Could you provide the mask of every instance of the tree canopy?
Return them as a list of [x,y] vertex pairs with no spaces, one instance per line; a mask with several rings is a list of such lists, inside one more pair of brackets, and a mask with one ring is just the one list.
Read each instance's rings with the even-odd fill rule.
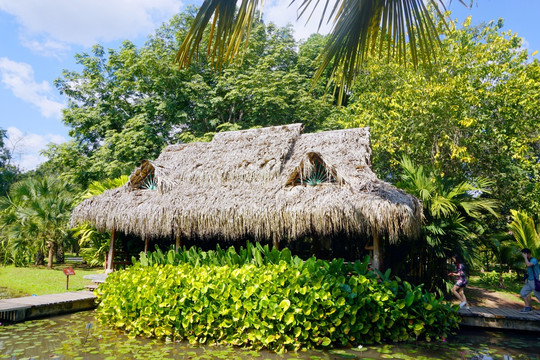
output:
[[405,153],[418,164],[432,164],[440,173],[460,181],[473,181],[481,176],[493,181],[492,195],[501,201],[503,214],[509,215],[509,209],[523,208],[535,214],[540,211],[540,77],[540,63],[530,57],[518,35],[502,30],[503,20],[493,21],[478,27],[470,26],[468,18],[463,27],[446,32],[439,58],[439,67],[406,69],[391,63],[371,61],[365,66],[363,74],[354,84],[348,106],[328,124],[330,128],[369,126],[371,130],[374,159],[373,163],[379,175],[393,182],[397,180],[398,160]]
[[[332,1],[306,0],[301,2],[292,0],[290,5],[297,2],[299,18],[303,16],[310,19],[317,8],[322,8],[322,14],[319,20],[319,28],[323,22],[332,23],[333,28],[319,58],[319,67],[314,77],[318,79],[329,67],[339,91],[338,102],[343,98],[345,88],[349,86],[366,58],[375,54],[389,58],[395,58],[405,63],[410,61],[416,65],[420,58],[428,64],[434,57],[433,51],[438,43],[438,30],[435,25],[435,18],[445,20],[440,8],[445,8],[444,2],[440,0],[419,1],[415,0],[382,1],[362,0],[338,0]],[[253,24],[257,16],[257,11],[262,10],[263,0],[243,0],[236,9],[237,0],[204,0],[177,53],[176,60],[181,66],[188,66],[199,49],[200,44],[207,30],[207,25],[212,21],[207,49],[207,53],[218,69],[235,59],[243,56],[243,50],[249,43]]]
[[68,99],[68,107],[63,118],[74,140],[63,145],[51,145],[46,153],[51,160],[46,166],[63,171],[71,180],[84,186],[93,181],[129,173],[142,159],[154,159],[167,144],[179,141],[209,140],[216,131],[303,122],[310,131],[321,128],[323,122],[333,110],[331,98],[323,96],[324,89],[316,89],[310,93],[313,62],[317,51],[303,51],[307,46],[318,50],[322,45],[320,38],[316,36],[297,48],[290,27],[281,28],[261,22],[254,24],[252,38],[242,65],[226,67],[220,75],[211,71],[203,55],[187,69],[180,70],[173,63],[175,49],[194,17],[190,11],[175,17],[161,28],[140,49],[127,40],[119,49],[106,49],[96,44],[92,52],[77,55],[77,61],[83,68],[82,72],[66,71],[56,82],[56,86]]
[[0,129],[0,196],[6,194],[9,189],[9,187],[16,179],[18,172],[17,167],[11,164],[12,155],[10,151],[7,147],[4,140],[6,137],[6,130]]

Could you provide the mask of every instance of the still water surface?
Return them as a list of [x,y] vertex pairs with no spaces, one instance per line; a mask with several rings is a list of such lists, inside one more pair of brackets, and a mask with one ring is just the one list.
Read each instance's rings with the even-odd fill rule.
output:
[[72,360],[155,359],[189,359],[193,360],[230,359],[246,360],[251,359],[269,360],[284,359],[334,360],[339,359],[471,359],[479,360],[496,359],[540,359],[540,338],[538,334],[479,331],[475,329],[463,329],[456,335],[446,341],[390,344],[347,349],[337,349],[326,351],[305,351],[282,354],[221,346],[205,346],[195,347],[183,342],[168,342],[159,340],[138,338],[131,339],[122,333],[101,324],[94,319],[93,312],[80,312],[74,314],[10,325],[4,324],[0,325],[0,359],[20,360],[27,359]]

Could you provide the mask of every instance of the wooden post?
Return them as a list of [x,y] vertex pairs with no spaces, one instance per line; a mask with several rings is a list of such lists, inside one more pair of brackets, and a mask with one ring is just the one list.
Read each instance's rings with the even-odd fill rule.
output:
[[145,235],[144,253],[147,254],[149,242],[149,238],[148,235]]
[[274,237],[272,241],[273,245],[273,246],[276,250],[280,250],[278,238],[276,237]]
[[108,262],[106,272],[107,273],[114,271],[113,267],[114,257],[114,251],[116,234],[116,230],[113,228],[111,232],[111,237],[109,250],[108,257]]
[[379,237],[377,231],[373,231],[373,260],[372,265],[373,263],[373,268],[381,271],[382,267],[381,252],[381,245]]
[[176,234],[175,240],[176,238],[175,247],[176,252],[178,252],[181,246],[181,236],[180,234]]

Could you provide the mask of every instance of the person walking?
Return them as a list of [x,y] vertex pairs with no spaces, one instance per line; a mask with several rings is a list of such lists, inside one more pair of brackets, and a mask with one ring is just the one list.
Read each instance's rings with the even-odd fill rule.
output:
[[527,313],[532,311],[530,294],[533,293],[540,302],[540,291],[535,291],[535,283],[534,278],[538,279],[540,271],[538,260],[531,255],[531,250],[527,248],[521,249],[521,253],[524,259],[527,270],[527,276],[524,285],[521,290],[520,295],[524,301],[525,305],[524,309],[520,312]]
[[454,272],[449,273],[450,276],[456,276],[457,278],[456,284],[452,287],[452,292],[460,301],[460,305],[459,303],[460,308],[464,308],[469,309],[466,297],[464,293],[464,289],[466,286],[468,281],[467,280],[465,270],[465,264],[457,254],[452,257],[455,268]]

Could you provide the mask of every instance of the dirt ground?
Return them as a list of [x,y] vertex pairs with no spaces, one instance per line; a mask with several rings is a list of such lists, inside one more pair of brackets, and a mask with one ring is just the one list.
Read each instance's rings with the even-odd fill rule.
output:
[[[465,290],[465,296],[466,296],[470,306],[494,308],[499,307],[518,309],[523,308],[524,304],[518,293],[511,294],[499,292],[468,285]],[[533,297],[533,308],[540,309],[539,303]],[[455,303],[459,303],[456,299]]]

